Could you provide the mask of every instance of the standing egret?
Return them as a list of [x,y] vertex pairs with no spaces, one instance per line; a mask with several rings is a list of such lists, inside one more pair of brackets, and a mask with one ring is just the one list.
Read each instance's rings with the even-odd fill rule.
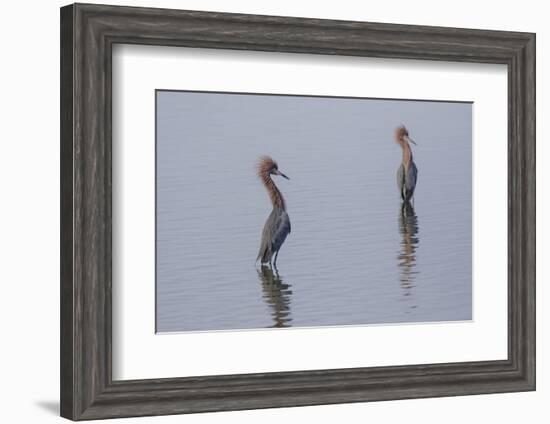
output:
[[278,175],[284,178],[289,179],[286,175],[279,171],[277,163],[270,156],[262,156],[259,161],[257,171],[260,179],[268,192],[273,208],[265,224],[263,229],[260,248],[257,259],[264,263],[271,263],[273,256],[274,256],[273,266],[276,267],[276,263],[279,250],[288,235],[291,231],[291,226],[289,217],[286,211],[286,206],[284,198],[272,179],[270,175]]
[[403,126],[401,126],[395,130],[395,141],[401,146],[403,154],[402,155],[402,162],[397,172],[397,179],[398,187],[400,191],[401,197],[404,202],[409,202],[412,197],[413,196],[417,180],[418,170],[413,160],[412,149],[411,151],[410,143],[416,144],[409,136],[408,130]]

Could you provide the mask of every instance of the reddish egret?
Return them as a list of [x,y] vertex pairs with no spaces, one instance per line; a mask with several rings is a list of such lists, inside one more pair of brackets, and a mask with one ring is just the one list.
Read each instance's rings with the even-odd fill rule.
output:
[[400,127],[395,130],[395,138],[397,142],[401,147],[403,152],[402,159],[402,163],[398,169],[397,174],[397,182],[403,202],[409,202],[412,197],[413,196],[417,180],[418,171],[413,159],[410,143],[416,144],[409,136],[408,130],[403,126]]
[[265,224],[263,229],[260,248],[257,259],[261,259],[261,263],[270,263],[274,255],[273,267],[276,266],[277,256],[280,248],[291,230],[291,226],[284,199],[281,193],[273,181],[270,175],[278,175],[288,179],[288,177],[278,170],[278,165],[271,157],[262,156],[258,164],[258,175],[266,189],[269,195],[273,208]]

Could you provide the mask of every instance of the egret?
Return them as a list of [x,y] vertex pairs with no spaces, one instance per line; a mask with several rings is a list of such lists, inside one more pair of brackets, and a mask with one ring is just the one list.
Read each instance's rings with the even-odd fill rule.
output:
[[416,144],[409,136],[408,130],[403,126],[399,126],[395,132],[395,141],[401,146],[403,154],[402,155],[402,162],[397,172],[397,182],[400,192],[402,200],[407,203],[411,200],[416,186],[418,171],[413,159],[412,151],[409,143]]
[[272,204],[273,209],[266,222],[263,229],[260,248],[257,258],[262,264],[267,263],[271,264],[272,259],[274,256],[273,266],[276,266],[277,257],[280,249],[291,229],[290,219],[286,211],[286,204],[282,194],[270,176],[277,175],[287,179],[288,177],[278,170],[278,165],[270,156],[264,156],[260,158],[257,169],[258,175],[267,191]]

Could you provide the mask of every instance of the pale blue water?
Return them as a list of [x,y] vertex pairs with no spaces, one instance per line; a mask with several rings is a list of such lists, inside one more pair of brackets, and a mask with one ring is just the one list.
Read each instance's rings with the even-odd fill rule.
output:
[[[157,332],[180,331],[246,329],[280,326],[294,327],[461,320],[472,318],[472,104],[458,103],[158,91],[157,100]],[[271,210],[268,196],[254,172],[258,156],[269,153],[291,180],[274,177],[287,202],[292,229],[278,256],[278,275],[255,265],[262,227]],[[404,123],[418,146],[412,146],[419,174],[413,209],[402,211],[395,175],[401,160],[401,149],[393,140],[394,127]]]

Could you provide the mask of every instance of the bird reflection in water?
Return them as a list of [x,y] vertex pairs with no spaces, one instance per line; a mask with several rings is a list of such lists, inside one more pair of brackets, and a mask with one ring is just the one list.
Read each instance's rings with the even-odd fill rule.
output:
[[[418,218],[412,205],[408,202],[404,202],[400,207],[399,216],[399,229],[401,236],[400,249],[398,257],[398,264],[400,271],[400,283],[405,297],[410,299],[418,271],[415,270],[416,266],[416,252],[419,243],[418,232]],[[411,309],[417,308],[414,304]]]
[[263,297],[265,301],[271,310],[271,315],[273,320],[273,324],[271,327],[279,328],[290,327],[292,321],[290,308],[291,294],[292,296],[291,286],[282,281],[276,269],[273,269],[268,266],[262,266],[258,271],[258,275],[262,285]]

